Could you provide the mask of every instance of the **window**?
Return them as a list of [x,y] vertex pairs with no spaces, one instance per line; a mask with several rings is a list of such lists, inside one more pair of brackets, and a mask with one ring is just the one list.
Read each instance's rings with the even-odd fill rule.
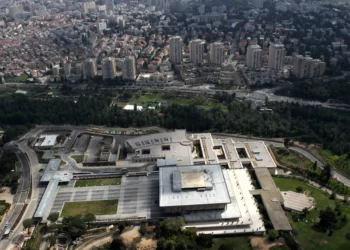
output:
[[162,147],[162,151],[170,151],[170,145],[163,145]]
[[150,149],[142,149],[142,153],[143,155],[148,154],[150,154]]

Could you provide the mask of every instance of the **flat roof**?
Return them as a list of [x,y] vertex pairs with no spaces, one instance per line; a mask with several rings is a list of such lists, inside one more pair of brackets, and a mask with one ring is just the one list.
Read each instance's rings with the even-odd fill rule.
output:
[[301,212],[305,208],[310,209],[313,205],[314,198],[313,200],[313,198],[306,195],[306,194],[294,192],[292,191],[285,191],[281,192],[282,196],[283,196],[284,202],[283,204],[286,209],[289,209]]
[[53,178],[59,167],[61,162],[61,159],[51,159],[48,164],[40,180],[40,182],[48,182]]
[[52,179],[49,183],[42,197],[38,207],[35,213],[34,217],[37,218],[41,218],[45,217],[50,210],[49,207],[53,201],[56,195],[53,194],[55,193],[59,183],[59,180],[57,179]]
[[276,189],[266,190],[261,190],[261,196],[268,215],[273,226],[275,230],[283,230],[288,231],[292,230],[292,229],[283,209],[281,205],[283,201],[280,191],[278,188],[274,188]]
[[[221,167],[218,165],[194,165],[192,166],[170,167],[160,167],[159,175],[160,183],[159,187],[160,191],[160,207],[186,206],[197,205],[224,204],[232,203],[230,197]],[[172,178],[173,173],[177,171],[185,171],[187,170],[197,170],[210,173],[212,189],[201,189],[199,192],[197,188],[176,190],[173,189]]]
[[58,135],[41,135],[40,138],[44,138],[43,142],[38,146],[45,147],[50,146],[54,146],[56,143]]
[[[128,105],[130,104],[127,105],[122,109],[127,110],[134,110],[134,105]],[[142,111],[143,109],[143,107],[141,106],[136,106],[137,111]]]
[[268,169],[266,168],[255,168],[254,170],[257,178],[262,189],[272,189],[276,188],[275,182],[273,180]]

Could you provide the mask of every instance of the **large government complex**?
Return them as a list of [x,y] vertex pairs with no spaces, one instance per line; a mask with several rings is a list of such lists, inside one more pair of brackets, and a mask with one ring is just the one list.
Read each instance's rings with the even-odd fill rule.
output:
[[[229,138],[214,137],[210,133],[190,134],[183,130],[145,135],[103,135],[90,132],[71,132],[65,134],[45,131],[34,139],[30,145],[38,151],[43,151],[49,161],[40,179],[41,186],[46,187],[34,216],[35,219],[44,221],[51,212],[61,212],[66,202],[119,199],[116,214],[97,215],[97,222],[106,222],[128,220],[141,221],[176,216],[183,216],[187,227],[195,227],[199,233],[216,234],[259,233],[265,232],[262,215],[258,208],[258,199],[265,207],[269,218],[275,230],[292,230],[283,210],[284,197],[295,197],[286,193],[282,195],[280,191],[275,185],[271,175],[276,169],[276,164],[264,142],[260,141],[235,141]],[[74,183],[77,179],[92,178],[105,178],[121,176],[121,185],[86,187],[74,187]],[[67,162],[63,167],[60,159],[50,159],[50,154],[56,149]],[[70,157],[81,152],[84,156],[83,162],[78,164]],[[253,185],[252,177],[257,180],[258,185]],[[70,162],[75,162],[75,167],[70,166]]]

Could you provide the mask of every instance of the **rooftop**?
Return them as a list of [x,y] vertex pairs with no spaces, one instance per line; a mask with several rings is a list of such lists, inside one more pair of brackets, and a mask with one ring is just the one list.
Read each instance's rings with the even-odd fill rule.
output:
[[218,204],[226,204],[231,203],[231,201],[222,170],[219,165],[195,165],[193,166],[171,167],[160,167],[160,207],[184,206]]
[[282,194],[284,201],[284,203],[283,204],[286,209],[288,209],[300,212],[305,208],[310,209],[313,205],[314,198],[313,200],[313,198],[306,195],[306,194],[294,192],[292,191],[284,191],[280,193]]
[[61,162],[61,159],[51,159],[48,164],[40,180],[40,182],[48,182],[53,178],[59,167]]

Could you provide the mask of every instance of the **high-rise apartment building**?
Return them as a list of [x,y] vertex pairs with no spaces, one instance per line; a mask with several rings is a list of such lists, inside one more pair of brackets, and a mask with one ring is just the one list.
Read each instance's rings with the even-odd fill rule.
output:
[[71,63],[70,62],[66,62],[64,65],[64,73],[66,77],[70,75],[71,75]]
[[105,58],[102,62],[102,73],[103,79],[113,79],[115,77],[116,73],[116,69],[115,58],[111,57],[107,57],[109,58]]
[[283,44],[270,44],[269,51],[269,56],[268,65],[270,69],[279,70],[280,70],[283,68],[284,62],[285,52],[286,54],[285,49]]
[[199,65],[203,63],[203,59],[204,49],[205,42],[203,40],[199,39],[195,39],[195,40],[190,41],[189,45],[190,57],[191,62],[197,65]]
[[20,14],[24,12],[24,8],[22,4],[18,4],[20,5],[14,5],[9,7],[9,15],[13,18],[15,18],[17,14]]
[[262,50],[260,46],[258,45],[249,45],[247,49],[246,62],[248,67],[253,68],[260,68],[261,66],[261,56]]
[[57,63],[57,65],[54,65],[52,68],[53,75],[57,77],[58,75],[59,77],[60,71],[60,67]]
[[114,8],[114,0],[106,0],[106,7],[107,13],[108,15],[111,11],[113,14]]
[[136,72],[135,57],[133,56],[127,56],[124,61],[123,68],[123,78],[129,80],[135,80],[136,78]]
[[91,78],[96,76],[97,72],[96,61],[94,59],[90,58],[91,59],[86,60],[84,64],[83,72],[84,78]]
[[318,59],[313,59],[310,57],[305,57],[301,55],[295,55],[293,59],[293,63],[292,72],[293,76],[294,76],[299,79],[308,78],[318,77],[323,75],[325,71],[326,63]]
[[170,62],[173,64],[180,64],[182,61],[182,48],[183,42],[181,37],[179,36],[175,36],[170,38],[169,52]]
[[210,45],[210,61],[215,64],[220,65],[224,62],[224,51],[225,49],[223,43],[219,42],[215,42]]
[[254,9],[258,9],[263,8],[264,0],[252,0],[252,6]]
[[91,1],[87,2],[83,2],[82,7],[82,11],[84,14],[88,14],[91,11],[96,11],[96,6],[95,2]]

